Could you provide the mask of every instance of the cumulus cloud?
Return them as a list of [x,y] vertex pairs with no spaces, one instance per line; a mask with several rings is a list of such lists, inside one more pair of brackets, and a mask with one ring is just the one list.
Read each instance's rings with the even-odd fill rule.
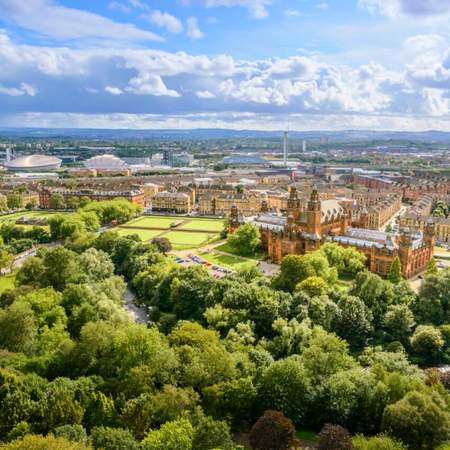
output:
[[203,38],[204,34],[200,29],[199,26],[198,21],[196,17],[189,17],[187,20],[187,34],[189,38],[195,40]]
[[180,20],[174,16],[170,14],[165,12],[161,12],[160,10],[156,10],[146,17],[149,21],[160,28],[163,28],[170,32],[175,34],[183,32],[183,26]]
[[180,97],[179,93],[174,90],[168,89],[163,81],[160,76],[154,74],[148,73],[142,73],[138,76],[134,77],[129,81],[129,86],[125,89],[129,92],[140,95],[164,96],[175,97]]
[[447,0],[359,0],[358,3],[361,7],[366,8],[373,14],[377,14],[393,18],[403,15],[420,16],[430,16],[442,14],[446,14],[450,12],[450,2]]
[[213,99],[217,97],[212,93],[209,91],[205,90],[203,91],[197,91],[196,94],[197,97],[203,99]]
[[121,95],[123,92],[120,88],[112,86],[106,86],[104,90],[106,90],[104,91],[113,95]]
[[[261,116],[261,127],[268,116],[273,120],[289,115],[342,117],[357,116],[361,124],[372,117],[401,117],[427,121],[431,118],[448,119],[450,92],[450,56],[444,51],[427,52],[434,56],[426,61],[416,60],[402,69],[391,70],[374,62],[356,67],[328,63],[320,57],[300,56],[247,60],[221,55],[214,57],[141,48],[76,48],[33,46],[14,43],[5,32],[0,32],[0,91],[3,96],[0,105],[0,114],[9,114],[13,111],[36,111],[44,114],[96,114],[110,119],[118,112],[142,117],[166,112],[179,117],[201,112],[214,124],[214,113],[242,119],[243,114],[250,114],[254,123]],[[415,36],[405,46],[431,45],[434,39]],[[32,99],[36,92],[45,93]],[[22,84],[17,86],[17,80],[22,80]]]
[[[265,18],[269,15],[268,11],[267,6],[271,4],[273,0],[199,0],[208,7],[233,7],[237,6],[246,8],[249,12],[250,16],[257,19],[261,19]],[[184,0],[184,3],[190,3],[192,0]]]
[[37,94],[37,90],[32,86],[27,83],[23,82],[17,87],[7,87],[0,84],[0,95],[2,94],[10,96],[22,96],[27,95],[33,97]]
[[89,12],[63,6],[53,3],[48,0],[0,0],[0,10],[2,14],[2,18],[10,21],[21,27],[38,33],[44,36],[59,39],[78,39],[82,38],[99,39],[109,39],[117,41],[162,41],[161,37],[150,31],[140,29],[131,24],[118,23],[100,15]]

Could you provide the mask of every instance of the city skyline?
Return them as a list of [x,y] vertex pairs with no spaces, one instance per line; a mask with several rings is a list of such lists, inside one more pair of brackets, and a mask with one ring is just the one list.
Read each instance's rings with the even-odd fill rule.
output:
[[450,130],[450,60],[448,56],[450,5],[446,0],[343,0],[189,0],[171,1],[119,0],[94,2],[61,0],[0,0],[0,127],[165,128],[203,128],[321,130],[365,129],[382,130]]

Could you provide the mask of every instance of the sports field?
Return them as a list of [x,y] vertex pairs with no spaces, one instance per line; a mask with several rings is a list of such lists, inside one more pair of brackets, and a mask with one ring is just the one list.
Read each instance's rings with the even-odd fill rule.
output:
[[[201,247],[218,238],[220,232],[223,228],[223,219],[211,219],[195,218],[184,216],[161,216],[154,215],[150,216],[144,216],[134,219],[129,222],[118,227],[117,230],[121,236],[135,234],[140,236],[143,241],[148,241],[156,237],[165,237],[170,241],[174,249],[179,250],[195,248]],[[170,227],[174,224],[179,224],[175,227]]]

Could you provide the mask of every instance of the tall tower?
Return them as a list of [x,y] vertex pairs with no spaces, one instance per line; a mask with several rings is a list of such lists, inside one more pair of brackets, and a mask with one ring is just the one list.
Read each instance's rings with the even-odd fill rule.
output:
[[306,140],[303,140],[302,143],[302,152],[305,153],[306,151],[307,145]]
[[308,204],[307,213],[307,224],[309,232],[320,236],[321,232],[321,203],[320,199],[319,194],[316,188],[313,188]]
[[287,167],[288,146],[288,131],[284,131],[283,146],[283,158],[284,166]]

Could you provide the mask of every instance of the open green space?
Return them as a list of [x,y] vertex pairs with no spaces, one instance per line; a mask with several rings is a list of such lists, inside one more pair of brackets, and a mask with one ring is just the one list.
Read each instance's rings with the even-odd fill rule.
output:
[[0,294],[1,294],[8,289],[10,289],[14,288],[15,279],[16,275],[16,272],[12,272],[12,273],[5,275],[0,276]]
[[236,256],[228,255],[224,255],[219,253],[211,252],[200,253],[200,256],[207,261],[219,266],[236,270],[253,267],[257,264],[255,260],[248,260]]
[[434,252],[437,253],[446,253],[450,254],[450,250],[448,250],[444,247],[435,246],[434,248]]
[[222,231],[223,227],[223,219],[191,219],[193,220],[188,220],[177,228],[185,230],[201,230],[214,232],[218,232]]
[[302,441],[313,443],[315,443],[318,439],[318,434],[312,431],[306,430],[298,430],[296,434],[298,438]]
[[181,221],[186,220],[182,217],[158,216],[141,216],[126,223],[125,226],[133,226],[145,228],[160,228],[169,229],[172,223]]
[[[226,243],[220,245],[216,247],[217,250],[222,252],[227,253],[234,255],[237,255],[236,251],[227,243],[225,242]],[[265,252],[261,251],[259,251],[252,255],[246,256],[246,258],[252,259],[257,261],[264,260],[267,256]]]
[[152,239],[158,236],[164,232],[160,230],[147,230],[143,229],[121,228],[117,228],[116,230],[120,236],[138,235],[143,241],[147,241]]
[[174,249],[195,248],[205,245],[216,236],[212,233],[205,233],[191,232],[193,233],[185,232],[171,231],[161,235],[169,240],[174,248]]
[[20,218],[25,216],[28,217],[49,217],[55,214],[63,214],[66,212],[60,212],[36,211],[22,211],[20,212],[14,213],[0,216],[0,223],[7,221],[14,221]]

